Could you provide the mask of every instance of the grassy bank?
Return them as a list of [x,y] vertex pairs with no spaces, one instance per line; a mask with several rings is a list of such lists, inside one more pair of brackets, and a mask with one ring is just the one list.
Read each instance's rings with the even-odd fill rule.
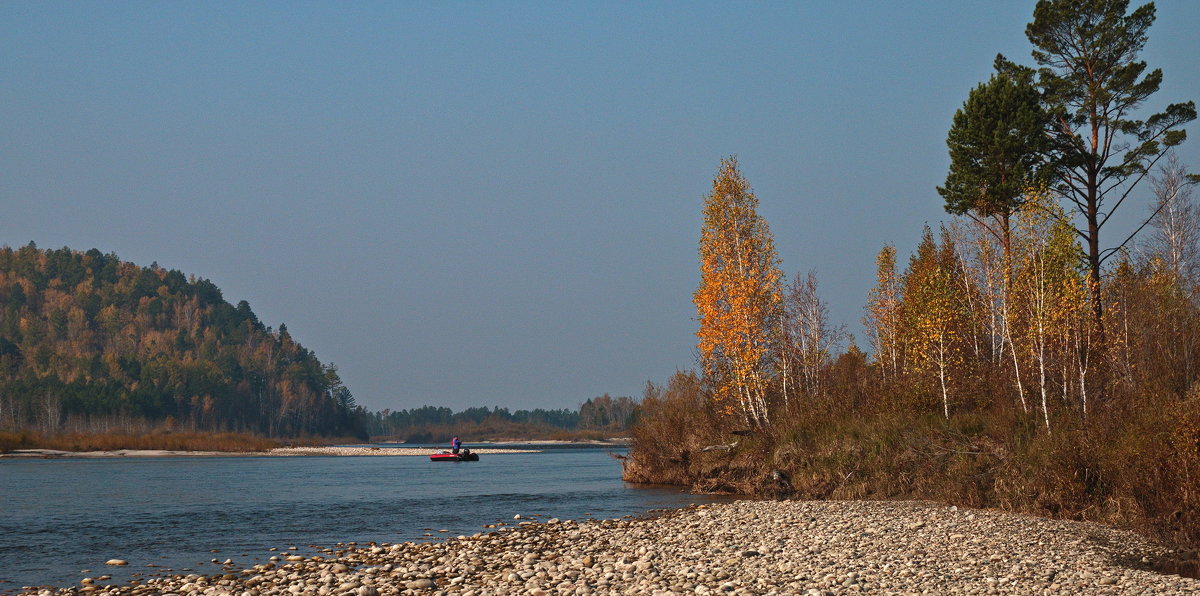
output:
[[79,452],[93,451],[136,450],[205,451],[232,452],[258,452],[284,446],[311,446],[335,444],[341,442],[356,442],[350,438],[341,440],[324,438],[286,439],[270,439],[248,434],[234,433],[166,432],[138,434],[128,433],[73,433],[45,434],[33,432],[0,432],[0,453],[21,449],[48,449]]

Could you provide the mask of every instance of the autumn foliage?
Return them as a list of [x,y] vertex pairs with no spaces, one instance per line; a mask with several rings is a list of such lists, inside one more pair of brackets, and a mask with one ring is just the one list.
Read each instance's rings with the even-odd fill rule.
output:
[[295,341],[283,324],[276,331],[261,323],[245,301],[230,305],[212,282],[153,265],[143,268],[100,251],[40,250],[32,243],[19,249],[0,248],[0,430],[119,435],[152,431],[231,432],[272,437],[323,436],[363,436],[363,414],[331,365],[322,364],[314,354]]
[[[733,163],[725,161],[706,205],[701,255],[703,281],[695,296],[701,317],[701,374],[677,372],[666,386],[648,387],[624,473],[628,481],[685,484],[701,490],[806,498],[917,498],[1122,524],[1193,546],[1200,545],[1200,280],[1173,255],[1190,254],[1195,247],[1170,246],[1180,235],[1163,235],[1120,257],[1096,289],[1091,287],[1089,262],[1064,212],[1044,188],[1028,187],[1007,234],[997,234],[982,220],[964,218],[923,232],[914,254],[901,266],[894,247],[883,246],[876,263],[876,284],[867,297],[863,320],[872,353],[865,353],[826,322],[816,325],[816,341],[800,338],[822,306],[812,274],[788,284],[765,266],[754,269],[756,280],[730,280],[733,249],[747,244],[737,236],[710,229],[727,207],[713,205],[713,197],[744,196],[747,186]],[[1101,341],[1092,301],[1098,293],[1106,302],[1107,341]],[[820,347],[807,358],[804,345]]]
[[705,196],[700,244],[700,284],[693,297],[699,316],[698,349],[705,379],[723,412],[740,415],[747,424],[757,427],[769,424],[770,415],[767,399],[768,386],[773,375],[774,339],[780,320],[782,275],[780,271],[772,237],[765,222],[757,213],[757,199],[739,169],[736,159],[731,157],[722,161],[709,196]]

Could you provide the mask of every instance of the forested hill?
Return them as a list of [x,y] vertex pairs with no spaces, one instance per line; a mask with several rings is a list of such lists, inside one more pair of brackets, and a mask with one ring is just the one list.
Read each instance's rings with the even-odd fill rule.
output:
[[322,364],[314,354],[293,340],[282,323],[277,331],[263,325],[245,300],[231,306],[214,283],[157,266],[141,267],[95,249],[83,253],[66,248],[42,251],[32,243],[17,250],[0,246],[0,429],[105,431],[173,428],[256,433],[274,437],[364,435],[365,415],[338,377],[335,367]]

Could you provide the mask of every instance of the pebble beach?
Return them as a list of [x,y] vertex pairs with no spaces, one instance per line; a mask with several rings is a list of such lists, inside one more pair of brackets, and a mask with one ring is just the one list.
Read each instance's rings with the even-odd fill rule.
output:
[[994,511],[966,509],[924,502],[743,501],[656,512],[652,516],[614,520],[527,520],[517,514],[509,527],[427,542],[344,544],[308,554],[282,550],[269,562],[244,567],[228,558],[221,572],[146,578],[137,583],[106,585],[102,579],[84,578],[78,586],[53,589],[24,588],[25,594],[147,594],[281,596],[297,594],[372,596],[399,594],[434,594],[472,596],[516,594],[1041,594],[1200,594],[1200,581],[1148,571],[1150,564],[1170,553],[1135,534],[1092,523],[1051,520]]

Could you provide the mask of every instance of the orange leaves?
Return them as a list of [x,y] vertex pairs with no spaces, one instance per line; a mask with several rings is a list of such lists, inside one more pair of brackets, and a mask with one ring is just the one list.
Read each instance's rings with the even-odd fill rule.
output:
[[770,327],[780,314],[782,277],[772,238],[766,223],[757,214],[757,199],[739,170],[736,159],[728,158],[722,161],[709,196],[705,197],[699,252],[701,279],[693,298],[699,319],[698,349],[705,376],[716,400],[728,406],[733,401],[749,423],[761,425],[768,421],[765,394],[765,380],[771,375]]

